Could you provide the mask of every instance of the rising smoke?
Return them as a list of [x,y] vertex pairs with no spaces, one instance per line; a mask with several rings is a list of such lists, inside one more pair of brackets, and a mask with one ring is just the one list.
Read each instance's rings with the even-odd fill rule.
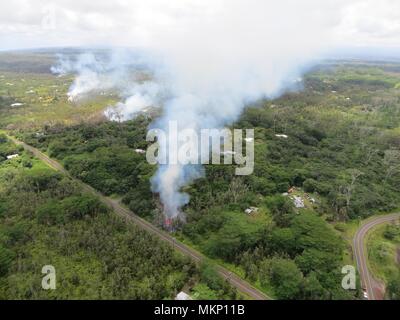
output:
[[[123,120],[132,118],[136,112],[150,105],[162,103],[164,113],[152,126],[168,131],[168,122],[177,120],[179,130],[188,129],[221,128],[237,120],[246,105],[261,98],[273,98],[280,94],[325,50],[329,47],[331,32],[336,24],[337,16],[344,7],[345,1],[324,1],[323,9],[317,5],[321,2],[314,0],[297,1],[293,0],[270,1],[256,0],[216,0],[209,4],[202,4],[198,1],[187,0],[190,14],[184,15],[177,13],[171,17],[168,27],[154,27],[150,29],[146,50],[156,53],[162,60],[155,63],[153,59],[144,58],[147,66],[153,70],[155,77],[150,81],[141,83],[127,80],[126,71],[126,59],[112,59],[110,64],[99,63],[96,59],[85,58],[74,64],[67,63],[68,69],[79,73],[70,92],[71,99],[92,91],[116,88],[122,93],[123,101],[115,107],[124,114]],[[182,207],[189,202],[189,196],[181,191],[183,187],[202,176],[203,170],[198,167],[178,165],[162,165],[152,179],[153,191],[158,193],[165,209],[165,214],[170,218],[175,218],[180,215]],[[168,153],[168,146],[160,153]],[[160,91],[169,93],[160,97]]]
[[97,51],[81,53],[76,55],[59,55],[57,64],[51,68],[52,73],[62,76],[73,74],[76,76],[67,94],[69,102],[76,103],[83,99],[96,94],[107,95],[117,94],[122,100],[115,105],[108,107],[104,113],[110,120],[117,121],[125,121],[131,119],[140,112],[144,111],[149,107],[159,105],[162,98],[162,92],[160,84],[156,82],[145,73],[149,71],[140,55],[126,49],[120,49],[108,51]]

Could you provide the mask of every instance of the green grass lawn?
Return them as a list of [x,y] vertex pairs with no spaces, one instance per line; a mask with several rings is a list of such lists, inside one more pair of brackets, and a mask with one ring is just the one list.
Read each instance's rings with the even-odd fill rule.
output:
[[366,243],[368,252],[369,265],[374,275],[375,275],[386,283],[390,278],[394,277],[398,274],[400,266],[397,261],[397,252],[400,248],[400,236],[393,239],[389,239],[384,235],[388,225],[382,225],[373,230],[368,236]]

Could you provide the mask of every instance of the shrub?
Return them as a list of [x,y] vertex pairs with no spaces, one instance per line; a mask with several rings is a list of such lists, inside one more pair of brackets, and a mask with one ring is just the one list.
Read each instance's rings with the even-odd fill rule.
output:
[[14,258],[14,253],[10,250],[4,247],[0,244],[0,277],[5,276],[8,272]]

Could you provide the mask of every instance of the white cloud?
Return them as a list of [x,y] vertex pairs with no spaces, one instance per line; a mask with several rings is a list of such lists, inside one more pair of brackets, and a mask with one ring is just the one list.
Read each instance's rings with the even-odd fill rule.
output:
[[[312,19],[315,28],[331,29],[334,43],[342,46],[349,45],[398,46],[400,42],[400,2],[396,0],[350,0],[346,1],[272,0],[247,1],[243,0],[140,0],[119,0],[115,1],[101,0],[96,1],[86,0],[14,0],[0,3],[0,49],[27,47],[82,45],[152,45],[177,32],[183,32],[206,25],[216,19],[221,21],[221,32],[227,32],[222,24],[226,23],[230,26],[237,26],[236,31],[249,24],[253,27],[266,27],[270,30],[275,30],[278,36],[280,31],[290,28],[296,32],[290,19],[307,24]],[[307,43],[307,34],[300,34],[300,38]],[[252,15],[244,18],[247,13]],[[252,20],[255,15],[257,22]],[[240,12],[244,7],[246,12]]]
[[[167,131],[169,121],[179,121],[179,129],[221,128],[237,119],[247,102],[261,98],[279,95],[301,73],[301,69],[313,59],[333,47],[357,46],[398,46],[400,38],[399,32],[400,8],[396,0],[326,0],[121,0],[117,1],[61,0],[16,0],[6,4],[0,4],[0,48],[84,45],[143,46],[161,54],[163,68],[154,68],[155,78],[161,87],[166,86],[167,97],[163,102],[164,112],[154,125]],[[154,191],[159,192],[166,211],[171,217],[179,214],[181,207],[188,201],[188,197],[180,189],[202,173],[191,167],[171,165],[160,167],[152,181]],[[146,85],[133,87],[128,94],[123,94],[124,102],[117,105],[117,111],[128,117],[153,103],[159,91],[159,86]],[[120,76],[112,77],[110,84],[102,79],[103,72],[97,73],[90,67],[84,67],[73,86],[73,96],[94,90],[115,87],[126,89],[120,82]],[[120,64],[124,59],[115,59]],[[166,154],[165,148],[159,152]]]
[[336,32],[336,41],[339,43],[363,46],[391,46],[395,47],[400,46],[400,2],[396,0],[382,0],[378,1],[370,0],[364,0],[362,1],[357,1],[343,11],[341,22],[338,26]]

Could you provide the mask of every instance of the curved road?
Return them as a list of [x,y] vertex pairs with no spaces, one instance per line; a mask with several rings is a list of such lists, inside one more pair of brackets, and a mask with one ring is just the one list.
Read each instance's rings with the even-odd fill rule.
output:
[[[103,195],[90,186],[72,177],[64,167],[60,163],[49,157],[37,149],[20,141],[13,137],[8,136],[14,143],[21,146],[26,150],[34,154],[38,158],[54,169],[66,175],[81,185],[84,190],[97,196],[104,203],[110,207],[120,216],[129,222],[133,222],[143,229],[147,231],[173,246],[176,250],[189,257],[197,263],[206,258],[197,251],[175,239],[169,234],[159,229],[150,223],[136,215],[131,211],[122,206],[118,200],[112,199]],[[272,299],[227,269],[220,265],[217,265],[218,272],[222,278],[226,280],[239,291],[247,295],[256,300],[270,300]]]
[[358,270],[360,275],[362,288],[365,288],[367,292],[369,300],[382,300],[383,296],[382,291],[377,280],[372,276],[368,268],[368,262],[367,264],[368,254],[365,245],[365,239],[367,234],[374,228],[379,225],[395,221],[400,219],[400,213],[387,215],[376,217],[376,218],[369,220],[362,225],[356,233],[353,239],[353,250],[357,265]]

